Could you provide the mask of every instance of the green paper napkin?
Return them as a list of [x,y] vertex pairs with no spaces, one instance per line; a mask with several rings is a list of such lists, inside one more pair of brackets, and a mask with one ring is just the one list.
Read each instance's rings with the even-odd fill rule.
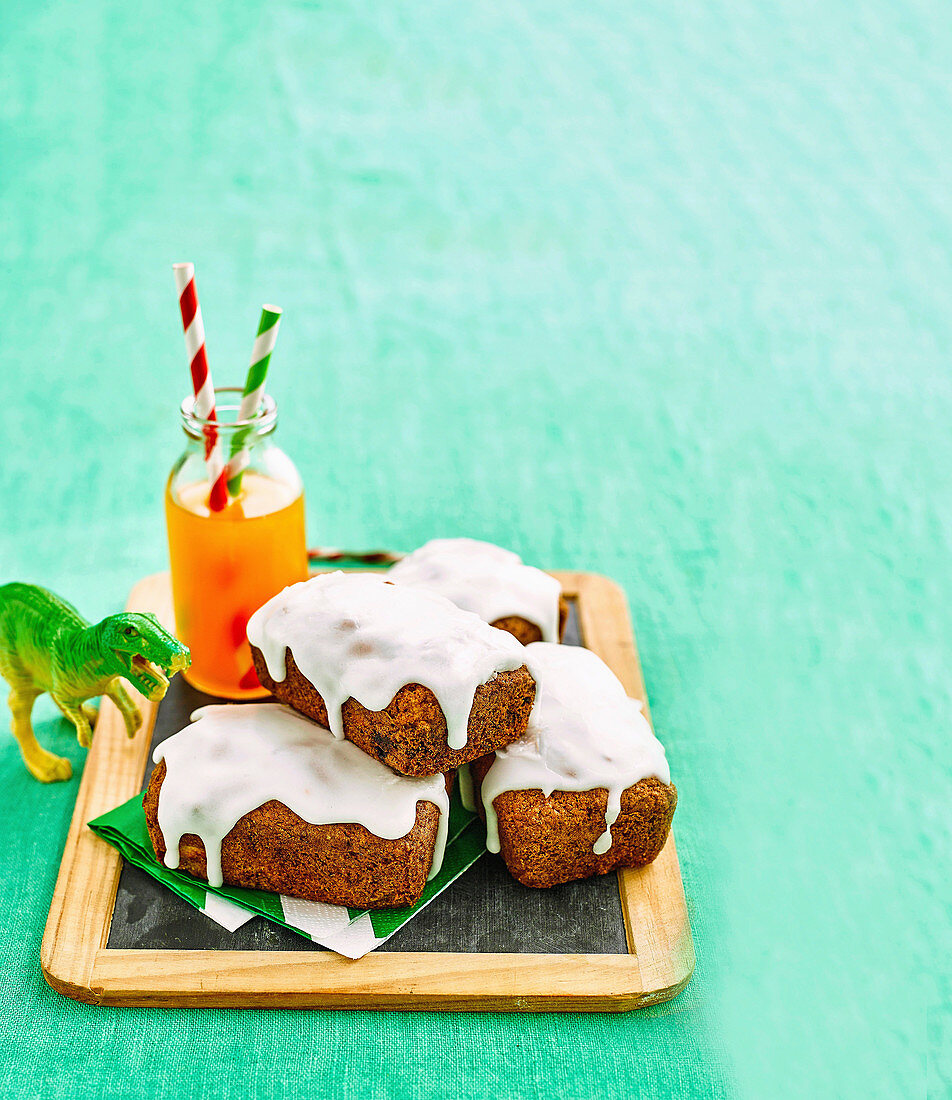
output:
[[420,901],[412,907],[371,910],[354,909],[288,897],[263,891],[230,886],[212,887],[181,872],[168,869],[156,859],[147,829],[142,794],[88,823],[91,829],[120,852],[125,859],[147,872],[190,904],[232,930],[251,917],[258,914],[351,958],[358,958],[382,944],[465,872],[485,850],[485,831],[477,816],[463,807],[455,790],[451,799],[447,845],[440,873],[428,883]]

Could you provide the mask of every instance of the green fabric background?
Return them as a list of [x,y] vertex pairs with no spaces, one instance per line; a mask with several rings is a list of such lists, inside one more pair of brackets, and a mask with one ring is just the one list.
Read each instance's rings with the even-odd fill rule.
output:
[[[630,599],[655,718],[681,792],[676,827],[698,954],[697,976],[677,1001],[640,1014],[612,1017],[117,1010],[83,1007],[50,991],[39,973],[39,945],[77,782],[43,789],[24,773],[12,737],[1,736],[0,1091],[5,1096],[656,1096],[909,1096],[949,1089],[949,577],[952,384],[949,9],[941,0],[908,3],[544,0],[153,5],[5,1],[0,16],[0,394],[3,435],[0,577],[43,581],[96,617],[119,608],[136,578],[165,566],[161,486],[180,445],[175,408],[188,386],[170,263],[194,260],[216,381],[240,382],[263,300],[286,309],[270,384],[283,415],[280,437],[307,481],[310,539],[335,545],[411,547],[431,535],[466,533],[511,545],[537,564],[602,571],[620,580]],[[46,702],[38,709],[40,738],[83,764],[67,726]]]

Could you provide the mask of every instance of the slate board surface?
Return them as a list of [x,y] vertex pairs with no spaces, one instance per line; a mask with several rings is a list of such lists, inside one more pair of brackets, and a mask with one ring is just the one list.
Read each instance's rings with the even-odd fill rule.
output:
[[[442,895],[381,947],[380,951],[520,953],[628,953],[617,880],[615,873],[547,890],[535,890],[521,886],[510,877],[500,857],[486,854]],[[116,949],[169,950],[324,950],[305,938],[258,916],[231,934],[134,866],[123,864],[107,946]],[[196,707],[223,701],[198,691],[176,676],[158,710],[152,740],[153,747],[185,726]],[[581,644],[575,604],[571,602],[564,644]],[[143,785],[147,784],[152,767],[150,758]]]

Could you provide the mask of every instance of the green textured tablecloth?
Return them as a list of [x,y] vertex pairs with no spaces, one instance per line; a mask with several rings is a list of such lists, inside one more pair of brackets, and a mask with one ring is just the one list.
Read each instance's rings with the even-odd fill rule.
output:
[[[5,2],[0,20],[0,387],[3,434],[0,577],[43,581],[96,617],[119,608],[135,579],[166,564],[160,488],[180,445],[175,406],[188,388],[170,262],[195,261],[215,380],[240,381],[263,300],[286,310],[269,385],[283,414],[280,436],[307,480],[310,539],[335,545],[411,547],[431,535],[465,533],[511,545],[537,564],[603,571],[622,582],[630,598],[655,719],[681,793],[676,826],[699,963],[692,985],[673,1003],[631,1016],[523,1016],[97,1009],[70,1002],[44,985],[38,950],[77,782],[43,789],[25,774],[12,738],[1,730],[0,1092],[5,1096],[733,1096],[910,1096],[949,1089],[948,953],[951,378],[950,13],[945,3],[606,3],[601,0],[153,5]],[[83,765],[67,724],[44,701],[37,710],[39,737]]]

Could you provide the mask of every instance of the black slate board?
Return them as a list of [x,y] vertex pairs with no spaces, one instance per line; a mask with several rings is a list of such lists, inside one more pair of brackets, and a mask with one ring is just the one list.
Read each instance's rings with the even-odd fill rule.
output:
[[[463,876],[377,951],[517,953],[628,954],[617,877],[614,873],[546,890],[532,890],[513,881],[499,857],[486,854]],[[111,949],[162,950],[324,950],[307,939],[258,916],[231,934],[139,869],[123,863],[107,945]],[[198,691],[176,676],[157,712],[152,747],[185,726],[195,708],[223,701]],[[571,602],[564,644],[582,644],[575,604]],[[151,751],[143,786],[147,784],[151,768]]]

